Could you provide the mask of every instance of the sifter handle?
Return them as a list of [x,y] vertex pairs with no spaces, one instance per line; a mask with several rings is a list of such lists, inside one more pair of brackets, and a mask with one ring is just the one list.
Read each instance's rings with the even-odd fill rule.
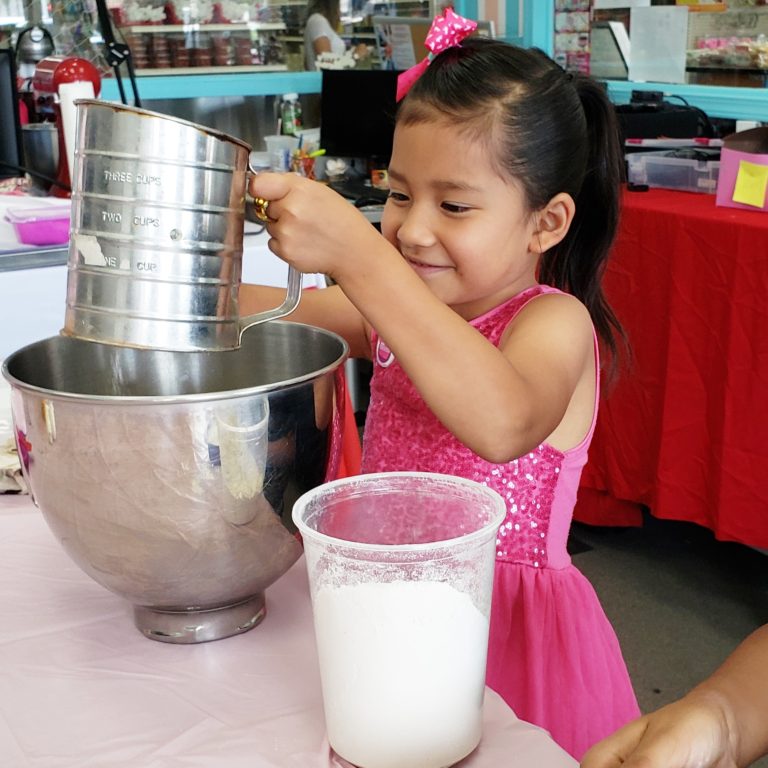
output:
[[[275,308],[241,318],[239,336],[242,341],[242,335],[247,328],[263,322],[283,317],[291,313],[297,308],[301,296],[302,282],[302,274],[289,264],[286,296],[282,304]],[[248,171],[254,175],[256,172],[249,161]],[[263,219],[268,220],[265,213]]]
[[275,308],[259,313],[241,318],[240,323],[240,340],[244,331],[251,326],[270,320],[281,318],[293,312],[298,306],[301,294],[302,282],[302,273],[289,265],[287,287],[287,294],[282,304]]

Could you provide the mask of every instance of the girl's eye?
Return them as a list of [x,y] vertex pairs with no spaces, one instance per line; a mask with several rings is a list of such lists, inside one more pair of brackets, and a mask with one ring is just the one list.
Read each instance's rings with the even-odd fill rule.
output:
[[408,200],[408,196],[402,193],[392,190],[391,189],[388,195],[388,199],[398,202],[404,202]]
[[447,211],[451,213],[463,213],[470,210],[470,207],[462,204],[447,202],[443,202],[442,207]]

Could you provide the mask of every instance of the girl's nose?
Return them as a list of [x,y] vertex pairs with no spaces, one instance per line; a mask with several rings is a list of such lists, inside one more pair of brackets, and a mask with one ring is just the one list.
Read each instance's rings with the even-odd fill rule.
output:
[[400,243],[405,246],[425,248],[434,244],[436,240],[432,227],[431,228],[429,217],[420,212],[416,207],[412,207],[406,212],[405,212],[397,230],[397,236]]

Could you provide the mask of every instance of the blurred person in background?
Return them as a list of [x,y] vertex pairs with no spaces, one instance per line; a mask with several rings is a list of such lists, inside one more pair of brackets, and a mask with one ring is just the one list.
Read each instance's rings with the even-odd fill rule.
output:
[[[338,33],[341,21],[340,0],[310,0],[307,7],[307,18],[304,31],[305,69],[312,71],[317,69],[317,57],[324,53],[329,53],[339,57],[343,56],[347,50],[347,45]],[[356,58],[363,58],[368,56],[369,52],[367,46],[363,43],[354,46],[353,53]]]

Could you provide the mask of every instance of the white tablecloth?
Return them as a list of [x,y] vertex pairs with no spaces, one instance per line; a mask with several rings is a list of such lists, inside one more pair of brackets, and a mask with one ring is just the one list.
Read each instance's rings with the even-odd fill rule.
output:
[[[326,768],[333,764],[326,741],[306,573],[303,558],[267,592],[268,613],[262,624],[245,634],[205,644],[173,645],[146,639],[133,625],[130,606],[82,573],[60,546],[28,496],[0,495],[0,741],[0,764],[4,768],[296,768]],[[577,764],[541,730],[519,720],[497,695],[486,689],[483,739],[479,748],[460,764],[463,768],[572,768]]]

